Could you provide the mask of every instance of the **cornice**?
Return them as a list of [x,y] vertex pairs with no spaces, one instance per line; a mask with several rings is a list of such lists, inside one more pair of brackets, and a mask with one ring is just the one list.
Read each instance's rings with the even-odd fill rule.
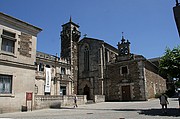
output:
[[35,70],[35,65],[28,64],[17,62],[6,60],[2,60],[2,58],[0,61],[0,65],[11,66],[12,67],[25,68],[26,69]]
[[[0,12],[0,20],[1,24],[6,25],[6,26],[10,25],[16,28],[17,29],[23,29],[27,31],[32,34],[32,35],[37,36],[37,35],[41,30],[42,32],[42,29],[32,25],[23,21],[10,16]],[[3,24],[4,23],[6,24]]]

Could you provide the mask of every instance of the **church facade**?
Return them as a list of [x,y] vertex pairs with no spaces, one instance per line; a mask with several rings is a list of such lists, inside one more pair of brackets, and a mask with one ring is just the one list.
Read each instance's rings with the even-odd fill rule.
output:
[[[67,36],[70,36],[71,40],[68,40],[69,39],[61,36],[62,46],[64,46],[63,41],[64,43],[65,38],[69,43],[66,42],[66,44],[69,44],[70,48],[65,54],[70,54],[69,58],[72,62],[78,62],[73,64],[72,63],[73,67],[77,67],[77,80],[77,86],[77,94],[82,95],[87,95],[87,99],[93,99],[94,95],[105,95],[105,100],[116,101],[144,100],[155,97],[156,94],[162,93],[166,91],[166,79],[162,78],[158,73],[158,66],[152,62],[141,55],[132,54],[130,51],[130,42],[122,37],[121,43],[118,41],[118,48],[116,48],[107,43],[102,40],[91,38],[84,37],[81,41],[79,38],[80,31],[76,28],[79,26],[72,22],[71,18],[68,23],[64,25],[61,33],[68,32]],[[68,31],[63,29],[65,26],[70,26],[68,27],[65,28],[72,29]],[[77,32],[78,36],[79,37],[75,37]],[[63,47],[62,50],[66,50]]]
[[156,94],[160,94],[165,92],[166,90],[166,80],[161,77],[158,73],[158,67],[153,63],[152,62],[141,55],[138,55],[130,53],[130,42],[125,40],[123,36],[121,42],[118,43],[118,49],[119,53],[116,59],[116,62],[107,64],[107,76],[105,80],[106,84],[105,93],[107,101],[108,100],[113,100],[111,101],[118,100],[122,101],[143,100],[147,100],[150,98],[154,98]]
[[78,67],[79,71],[78,84],[78,93],[80,94],[87,95],[88,100],[89,99],[93,99],[93,96],[96,95],[105,95],[104,90],[105,92],[105,80],[107,75],[106,70],[108,62],[109,63],[115,62],[116,56],[117,54],[118,56],[118,50],[110,45],[106,43],[102,40],[91,38],[84,37],[79,43],[79,54],[78,59],[79,57],[79,63]]

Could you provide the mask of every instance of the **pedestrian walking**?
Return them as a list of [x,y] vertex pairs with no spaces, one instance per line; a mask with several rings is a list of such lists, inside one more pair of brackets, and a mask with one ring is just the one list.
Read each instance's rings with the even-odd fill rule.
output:
[[77,106],[77,101],[78,99],[75,93],[74,98],[74,108],[79,106]]
[[160,96],[160,103],[162,107],[162,113],[167,113],[167,105],[169,104],[167,95],[164,93]]

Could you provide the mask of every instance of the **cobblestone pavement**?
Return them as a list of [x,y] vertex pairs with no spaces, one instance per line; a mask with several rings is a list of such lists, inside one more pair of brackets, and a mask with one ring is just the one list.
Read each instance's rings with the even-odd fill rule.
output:
[[106,102],[94,104],[83,105],[79,105],[79,107],[78,108],[74,108],[71,106],[66,107],[62,107],[62,109],[47,109],[39,110],[24,112],[20,112],[10,113],[0,114],[0,118],[7,119],[32,119],[30,118],[37,119],[180,119],[180,113],[178,109],[178,102],[177,98],[170,98],[169,100],[170,104],[168,106],[167,114],[162,114],[161,107],[158,99],[152,99],[148,101],[144,101],[126,102]]

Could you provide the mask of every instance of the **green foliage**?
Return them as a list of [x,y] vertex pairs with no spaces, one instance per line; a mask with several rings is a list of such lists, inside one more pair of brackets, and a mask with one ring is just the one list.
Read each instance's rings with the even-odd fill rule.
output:
[[176,87],[180,87],[180,81],[178,81],[175,83]]
[[166,91],[166,94],[169,98],[170,97],[174,96],[175,92],[175,87],[173,86],[172,85],[170,89]]
[[161,57],[160,62],[160,73],[163,75],[169,76],[173,78],[179,78],[180,76],[180,46],[176,47],[171,50],[170,48],[166,48],[165,53],[165,55]]

